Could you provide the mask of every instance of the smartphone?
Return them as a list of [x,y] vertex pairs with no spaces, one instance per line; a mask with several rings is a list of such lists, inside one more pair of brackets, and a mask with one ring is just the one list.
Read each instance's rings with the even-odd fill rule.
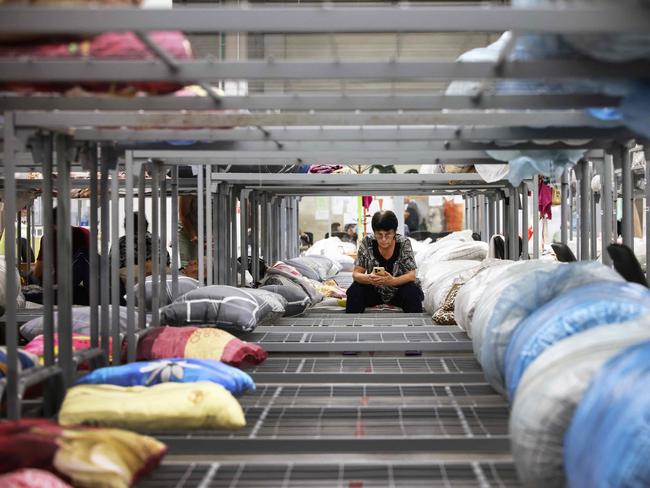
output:
[[377,267],[373,267],[372,275],[373,274],[380,275],[384,275],[385,273],[385,268],[376,266]]

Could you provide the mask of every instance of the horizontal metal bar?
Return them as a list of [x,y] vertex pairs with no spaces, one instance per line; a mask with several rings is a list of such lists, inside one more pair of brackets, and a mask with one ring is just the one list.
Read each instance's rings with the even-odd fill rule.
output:
[[80,82],[103,81],[171,81],[180,83],[211,82],[230,80],[379,80],[387,81],[515,79],[572,79],[576,78],[629,79],[642,79],[650,70],[650,62],[644,61],[617,63],[614,70],[611,63],[587,60],[557,61],[538,61],[507,63],[497,70],[494,63],[486,62],[459,63],[452,61],[321,61],[277,61],[273,60],[221,61],[206,60],[178,61],[178,71],[171,72],[166,64],[160,61],[76,60],[59,60],[41,59],[9,60],[0,58],[0,81],[41,82],[67,81]]
[[371,126],[438,125],[500,126],[505,127],[585,127],[608,128],[620,126],[619,122],[598,120],[581,111],[502,111],[498,112],[466,111],[443,112],[437,111],[410,113],[388,112],[354,113],[348,112],[308,113],[230,113],[174,112],[141,113],[132,111],[98,112],[15,112],[17,127],[38,127],[47,128],[85,126],[157,128],[173,127],[196,128],[216,128],[250,126],[326,126],[367,125]]
[[448,157],[469,159],[476,158],[485,158],[486,154],[484,150],[402,151],[397,150],[389,151],[309,151],[285,151],[281,152],[251,151],[217,151],[211,152],[210,156],[202,158],[190,155],[181,158],[167,157],[164,161],[169,164],[205,164],[209,162],[216,164],[238,164],[248,165],[253,164],[262,165],[272,163],[280,165],[301,163],[308,164],[373,164],[383,162],[411,164],[418,163],[424,164],[440,162]]
[[338,190],[331,188],[326,188],[302,191],[294,188],[266,189],[263,187],[249,187],[252,189],[262,189],[278,197],[287,196],[359,196],[371,193],[375,195],[390,196],[405,196],[409,195],[446,196],[453,194],[474,194],[478,191],[487,191],[504,188],[504,184],[489,184],[485,183],[471,187],[466,186],[450,185],[445,189],[437,188],[415,187],[411,189],[405,188],[395,188],[391,189],[379,188],[358,188],[346,190]]
[[357,95],[353,94],[347,95],[328,94],[316,95],[294,93],[271,95],[224,96],[217,101],[209,97],[152,96],[132,97],[116,97],[112,98],[95,96],[81,97],[40,96],[10,96],[0,97],[0,110],[212,110],[216,109],[231,110],[243,109],[252,110],[386,110],[425,110],[446,109],[463,110],[476,108],[491,109],[560,109],[619,106],[620,97],[592,94],[552,95],[535,94],[531,95],[483,95],[479,97],[466,95],[397,94]]
[[324,127],[319,129],[300,127],[265,127],[267,135],[252,127],[245,127],[230,129],[151,129],[134,131],[129,129],[99,129],[75,128],[70,131],[76,140],[148,141],[182,140],[213,141],[275,140],[280,141],[382,141],[438,140],[501,141],[583,139],[614,139],[618,140],[633,138],[634,134],[627,129],[620,127],[603,128],[583,127],[554,127],[538,128],[516,127],[458,127],[440,126],[425,128],[401,127],[359,127],[338,128]]
[[463,331],[457,326],[419,325],[393,325],[389,326],[381,325],[354,325],[354,326],[322,324],[310,326],[300,325],[293,326],[287,325],[274,325],[258,327],[255,330],[256,333],[271,333],[275,332],[296,333],[336,333],[341,332],[366,333],[399,332],[417,332],[421,331],[428,332],[436,332],[457,333]]
[[564,6],[560,9],[551,7],[515,8],[497,6],[417,7],[402,5],[391,7],[256,7],[247,4],[245,8],[221,7],[203,7],[143,10],[132,8],[99,8],[95,7],[38,9],[32,8],[4,8],[0,21],[0,32],[23,33],[96,33],[110,31],[124,31],[179,30],[187,32],[440,32],[462,32],[466,31],[495,32],[506,30],[565,33],[628,33],[632,32],[647,33],[649,15],[647,9],[631,6],[625,9],[596,6]]
[[222,437],[190,436],[181,433],[177,435],[156,435],[158,439],[166,444],[170,455],[183,454],[281,453],[285,452],[300,453],[319,453],[326,452],[351,453],[430,452],[434,453],[445,452],[510,452],[509,436],[494,436],[487,438],[465,437],[430,437],[382,438],[343,438],[339,439],[325,438],[263,439],[226,439]]
[[349,373],[252,373],[251,376],[258,385],[265,383],[280,384],[323,384],[334,383],[338,385],[347,383],[356,384],[362,383],[369,384],[424,384],[485,383],[484,373]]
[[[307,185],[330,185],[339,186],[343,185],[404,184],[424,184],[447,183],[451,181],[476,182],[484,181],[477,173],[441,174],[308,174],[293,174],[289,182],[286,174],[242,173],[212,173],[212,181],[220,181],[234,184],[263,183],[269,187],[274,182],[284,186],[294,185],[300,187]],[[436,326],[436,331],[440,329]],[[457,327],[453,328],[458,331]]]
[[299,353],[306,352],[362,352],[366,351],[383,352],[413,351],[424,352],[468,352],[472,351],[472,341],[442,342],[369,342],[331,342],[323,343],[319,342],[307,343],[284,343],[264,342],[260,345],[268,352],[280,352],[284,353],[291,352]]
[[[451,152],[461,150],[504,150],[503,145],[489,142],[453,141],[366,141],[362,142],[352,141],[292,141],[282,142],[280,146],[274,141],[244,141],[213,143],[208,150],[197,150],[185,154],[199,158],[216,156],[222,151],[237,151],[243,158],[250,152],[263,152],[269,155],[279,156],[288,153],[297,152],[306,153],[334,151],[339,152],[364,152],[368,153],[377,152],[397,151],[407,153],[415,151],[434,151]],[[582,141],[578,144],[571,145],[561,142],[546,144],[541,144],[532,141],[515,144],[508,147],[509,150],[585,148],[603,148],[603,141]]]

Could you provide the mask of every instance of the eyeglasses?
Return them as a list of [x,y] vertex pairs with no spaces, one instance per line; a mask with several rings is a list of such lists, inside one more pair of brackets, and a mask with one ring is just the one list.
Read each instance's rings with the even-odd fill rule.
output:
[[392,232],[386,233],[379,232],[374,234],[377,240],[391,240],[396,236],[396,232]]

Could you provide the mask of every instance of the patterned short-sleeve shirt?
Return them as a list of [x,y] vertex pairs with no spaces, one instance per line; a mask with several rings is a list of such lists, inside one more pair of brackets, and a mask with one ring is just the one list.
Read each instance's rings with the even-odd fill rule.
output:
[[[392,268],[388,270],[394,277],[400,276],[416,269],[416,264],[414,254],[409,239],[397,233],[396,238],[396,245],[399,249],[399,254]],[[381,265],[374,252],[376,239],[373,235],[366,235],[360,243],[358,250],[355,265],[363,268],[368,272],[372,271],[373,267]],[[391,301],[397,291],[397,287],[387,286],[379,286],[378,290],[383,302],[388,303]],[[418,281],[416,279],[416,284],[420,286]]]

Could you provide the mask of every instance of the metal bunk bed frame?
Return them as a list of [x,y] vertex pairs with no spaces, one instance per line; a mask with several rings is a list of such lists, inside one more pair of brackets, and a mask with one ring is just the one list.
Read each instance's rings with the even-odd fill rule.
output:
[[[591,150],[577,166],[580,259],[595,258],[596,213],[589,182],[594,171],[602,175],[601,213],[602,249],[612,241],[614,227],[615,169],[622,170],[623,243],[632,243],[632,208],[631,149],[635,134],[612,123],[595,121],[577,110],[589,106],[611,106],[618,99],[594,94],[560,95],[349,95],[258,95],[221,98],[208,90],[210,97],[185,100],[163,97],[121,99],[1,96],[0,109],[4,110],[2,174],[5,194],[5,215],[16,215],[16,169],[41,167],[45,235],[52,235],[52,205],[54,186],[58,192],[58,226],[69,228],[69,171],[79,163],[90,175],[91,270],[98,279],[91,284],[91,351],[83,356],[72,354],[70,233],[59,232],[56,247],[50,244],[44,253],[44,267],[51,270],[56,249],[58,268],[59,357],[55,362],[53,343],[53,293],[51,273],[44,276],[45,367],[26,374],[18,372],[16,303],[7,303],[5,318],[8,369],[5,395],[9,419],[21,416],[21,397],[28,385],[49,380],[44,414],[53,415],[61,393],[74,382],[74,362],[89,357],[108,357],[109,340],[120,341],[116,294],[100,276],[118,280],[115,247],[110,271],[107,235],[116,243],[119,230],[116,212],[108,212],[119,207],[120,189],[125,193],[126,228],[133,228],[133,195],[138,195],[139,214],[144,216],[144,194],[151,192],[154,236],[163,238],[167,195],[172,197],[172,229],[176,228],[179,183],[176,167],[180,164],[201,165],[195,186],[199,199],[199,222],[207,222],[208,260],[205,276],[200,251],[199,278],[211,283],[243,284],[246,266],[237,277],[237,204],[251,208],[252,246],[253,276],[259,278],[258,256],[273,260],[297,255],[297,220],[300,195],[345,195],[362,191],[387,194],[461,192],[466,200],[466,224],[486,238],[495,233],[526,236],[528,205],[537,206],[537,178],[516,188],[503,183],[485,185],[466,175],[363,175],[337,176],[221,172],[224,165],[285,165],[303,162],[370,163],[495,163],[485,156],[485,149],[504,149],[499,143],[525,140],[590,139],[579,147]],[[135,30],[144,41],[149,30],[176,29],[188,32],[433,32],[504,30],[566,33],[593,32],[647,32],[648,11],[573,6],[562,10],[459,7],[255,8],[202,8],[144,11],[118,8],[97,12],[78,9],[3,9],[0,32],[93,33],[115,30]],[[389,61],[383,62],[299,62],[260,60],[234,62],[207,60],[177,62],[152,45],[158,62],[0,60],[0,81],[151,80],[206,82],[222,79],[457,79],[613,77],[634,79],[647,73],[648,62],[625,63],[612,70],[610,63],[577,61],[470,63]],[[256,332],[264,346],[279,353],[267,366],[293,359],[288,353],[326,351],[419,351],[423,361],[440,361],[440,372],[430,368],[405,375],[401,365],[394,372],[354,374],[345,369],[318,373],[317,358],[311,378],[301,372],[306,356],[297,369],[265,370],[263,364],[253,372],[274,397],[282,398],[280,382],[298,385],[348,383],[380,384],[467,383],[466,388],[478,381],[476,369],[449,369],[460,357],[427,356],[430,351],[467,350],[467,341],[455,350],[457,339],[436,340],[431,334],[454,334],[438,326],[423,340],[410,341],[406,335],[421,330],[412,324],[354,328],[356,335],[402,333],[401,341],[370,340],[363,349],[361,339],[336,341],[338,331],[331,321],[313,333],[292,323]],[[316,437],[311,439],[254,438],[270,410],[271,403],[246,405],[256,421],[252,433],[230,436],[165,437],[174,452],[214,453],[223,441],[222,456],[251,448],[258,452],[311,452],[323,454],[358,449],[365,453],[444,452],[504,453],[509,446],[496,410],[461,406],[447,390],[462,427],[460,436],[445,431],[441,437],[360,439]],[[135,320],[135,294],[143,301],[144,286],[135,289],[133,235],[127,232],[127,361],[134,361],[137,333],[144,326],[142,314]],[[213,464],[179,467],[179,480],[197,470],[197,481],[210,481],[218,470],[230,472],[232,484],[243,478],[242,466]],[[465,467],[479,482],[514,483],[502,466],[471,463]],[[561,237],[566,244],[572,233],[569,176],[562,178]],[[157,325],[158,285],[167,282],[163,255],[154,248],[152,325]],[[15,228],[6,224],[6,269],[15,267]],[[157,141],[188,140],[207,141],[196,149],[172,150]],[[247,262],[247,212],[240,212],[241,262]],[[177,296],[177,234],[172,231],[172,296]],[[453,480],[449,466],[428,465],[434,479]],[[526,149],[570,146],[518,142],[513,148]],[[407,407],[377,416],[380,422],[410,413]],[[283,112],[231,113],[205,111],[234,109],[279,110]],[[285,339],[262,340],[270,334],[299,335],[296,344]],[[393,481],[402,465],[383,464]],[[510,239],[509,257],[519,259],[515,238]],[[291,466],[279,476],[285,481],[301,468]],[[311,337],[327,334],[333,337],[310,346]],[[6,295],[16,294],[15,282],[8,278]],[[520,223],[516,204],[521,194],[524,213]],[[538,258],[539,236],[534,232],[533,256]],[[251,467],[267,477],[269,465]],[[433,413],[430,422],[439,422],[444,409]],[[367,358],[349,358],[356,367]],[[63,384],[52,389],[50,376]],[[120,167],[126,172],[124,181],[117,177]],[[143,263],[144,245],[136,251]],[[521,257],[528,258],[525,238]],[[114,309],[112,324],[108,318],[109,306]],[[343,479],[342,466],[333,478]],[[145,163],[152,178],[144,178]],[[142,219],[137,233],[145,233]],[[142,267],[138,282],[145,282]],[[539,229],[536,211],[533,226]]]

